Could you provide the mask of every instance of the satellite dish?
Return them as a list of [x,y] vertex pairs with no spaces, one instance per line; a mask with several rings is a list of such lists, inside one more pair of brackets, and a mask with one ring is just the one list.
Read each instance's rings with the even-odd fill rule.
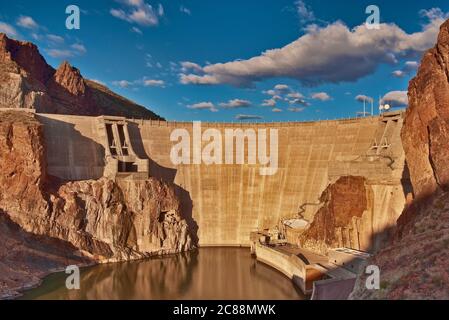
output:
[[385,104],[384,106],[384,110],[388,110],[392,108],[391,107],[389,104]]

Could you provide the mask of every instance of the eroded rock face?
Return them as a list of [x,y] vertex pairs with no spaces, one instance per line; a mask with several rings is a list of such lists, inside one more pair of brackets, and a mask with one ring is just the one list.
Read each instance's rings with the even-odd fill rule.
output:
[[46,171],[42,127],[32,114],[24,112],[2,112],[0,119],[0,192],[0,210],[27,232],[34,234],[57,238],[68,242],[96,261],[103,262],[135,259],[159,254],[180,252],[193,248],[187,221],[181,217],[180,204],[175,194],[173,187],[153,179],[137,181],[114,181],[103,178],[97,181],[83,181],[60,183],[47,176]]
[[423,198],[433,193],[439,188],[449,186],[449,149],[447,145],[449,134],[449,20],[442,25],[437,44],[424,55],[417,75],[409,84],[409,104],[402,133],[402,138],[414,191],[417,198]]
[[34,107],[38,110],[44,110],[53,111],[53,104],[44,84],[50,79],[54,72],[39,53],[37,47],[30,43],[11,40],[4,34],[0,33],[0,108],[24,108],[29,109]]
[[320,201],[323,204],[316,214],[313,221],[310,226],[300,237],[299,244],[303,247],[319,253],[326,254],[330,248],[336,248],[346,246],[352,248],[355,238],[359,238],[355,219],[361,218],[364,212],[368,209],[367,190],[365,186],[365,179],[362,177],[355,177],[349,176],[340,178],[337,182],[328,186],[321,196]]
[[9,39],[4,33],[0,33],[0,108],[17,108],[34,109],[38,112],[45,113],[70,114],[96,116],[103,115],[124,116],[130,118],[155,119],[164,120],[149,110],[126,99],[114,93],[103,85],[84,79],[79,70],[73,67],[67,62],[63,62],[57,70],[47,64],[36,46],[31,43]]

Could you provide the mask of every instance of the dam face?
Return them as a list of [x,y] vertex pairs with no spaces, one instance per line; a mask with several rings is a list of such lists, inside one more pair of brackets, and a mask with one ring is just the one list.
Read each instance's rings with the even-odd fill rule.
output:
[[[171,149],[176,143],[169,140],[174,129],[185,129],[192,135],[193,123],[175,123],[159,121],[128,120],[129,135],[133,149],[140,158],[149,159],[149,176],[174,183],[181,198],[184,214],[198,225],[197,234],[200,245],[248,245],[250,232],[278,225],[281,219],[294,217],[300,212],[310,222],[317,210],[320,196],[324,189],[339,177],[347,175],[364,176],[373,187],[373,204],[364,228],[369,229],[369,233],[375,233],[394,224],[403,207],[405,197],[401,184],[404,168],[404,156],[400,139],[402,117],[392,119],[375,117],[357,119],[303,123],[235,124],[220,124],[202,123],[202,129],[216,128],[224,135],[224,129],[278,129],[278,169],[275,175],[260,175],[260,165],[208,165],[204,164],[174,165],[170,158]],[[96,117],[38,114],[38,119],[43,123],[47,150],[48,173],[65,180],[77,180],[98,179],[104,175],[105,161],[105,150]]]

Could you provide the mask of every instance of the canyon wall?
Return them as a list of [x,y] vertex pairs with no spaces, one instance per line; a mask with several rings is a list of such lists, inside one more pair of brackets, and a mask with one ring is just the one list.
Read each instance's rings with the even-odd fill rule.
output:
[[367,290],[365,285],[366,275],[361,275],[352,294],[351,299],[449,299],[449,293],[449,235],[449,147],[448,143],[449,133],[449,21],[446,21],[441,27],[437,45],[425,53],[416,77],[409,83],[409,104],[402,132],[403,143],[415,196],[415,200],[409,204],[398,220],[396,231],[387,246],[375,255],[368,263],[379,267],[381,271],[380,290]]
[[[241,124],[220,124],[202,123],[203,132],[209,128],[216,128],[224,135],[224,129],[277,129],[279,137],[279,163],[277,173],[271,176],[260,175],[261,165],[193,165],[174,165],[170,159],[171,148],[176,143],[170,141],[170,134],[176,129],[186,129],[192,138],[193,123],[173,123],[161,121],[129,120],[128,126],[133,147],[140,158],[150,158],[150,176],[176,185],[176,192],[181,201],[182,211],[196,227],[200,245],[248,245],[250,232],[275,226],[284,218],[297,217],[299,213],[310,222],[321,205],[320,196],[327,186],[343,176],[353,175],[366,177],[366,183],[372,191],[371,195],[370,208],[366,213],[366,248],[371,248],[372,235],[394,225],[404,205],[405,193],[402,184],[404,169],[404,157],[399,135],[403,122],[400,116],[391,121],[376,117],[358,119],[304,123]],[[104,174],[104,152],[96,118],[88,117],[39,114],[38,118],[44,128],[49,173],[62,179],[73,180],[98,179]],[[372,149],[373,145],[378,145],[378,149]]]
[[417,76],[409,83],[409,107],[407,111],[402,136],[405,151],[416,198],[423,198],[433,193],[439,188],[449,187],[449,150],[447,143],[449,136],[449,20],[442,25],[436,46],[425,53]]
[[[101,262],[137,259],[159,254],[175,253],[191,249],[193,244],[188,223],[181,215],[180,202],[173,185],[152,179],[133,181],[125,180],[115,181],[105,178],[68,182],[64,182],[47,174],[47,150],[45,145],[43,127],[31,112],[0,112],[0,199],[0,214],[5,215],[22,228],[24,232],[59,239],[69,243],[83,254],[95,261]],[[62,149],[57,155],[65,154]],[[71,136],[66,136],[65,140],[70,140]]]

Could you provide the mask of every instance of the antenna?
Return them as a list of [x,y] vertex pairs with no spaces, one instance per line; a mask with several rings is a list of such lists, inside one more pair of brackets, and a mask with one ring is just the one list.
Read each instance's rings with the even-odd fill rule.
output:
[[379,107],[379,116],[382,112],[382,106],[381,95],[379,95],[379,101],[378,99]]

